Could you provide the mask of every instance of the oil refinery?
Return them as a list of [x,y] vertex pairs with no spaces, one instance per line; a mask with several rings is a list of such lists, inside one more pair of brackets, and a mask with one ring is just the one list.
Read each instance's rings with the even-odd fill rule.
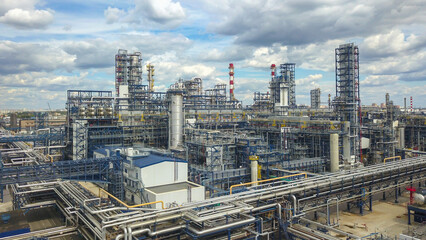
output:
[[63,93],[66,98],[65,111],[54,117],[52,112],[36,112],[31,119],[12,112],[0,125],[0,186],[1,210],[0,239],[230,239],[426,239],[426,114],[412,106],[396,107],[388,94],[384,95],[385,106],[366,106],[361,104],[360,66],[358,62],[363,53],[355,43],[347,43],[335,47],[335,75],[335,96],[321,97],[321,88],[311,89],[310,108],[296,103],[296,63],[275,63],[270,66],[269,85],[267,92],[253,92],[253,105],[246,105],[237,98],[238,86],[237,65],[229,64],[229,84],[218,83],[212,88],[204,89],[203,78],[178,79],[164,91],[156,91],[155,63],[143,64],[142,53],[120,49],[115,56],[115,88],[108,91],[70,89]]

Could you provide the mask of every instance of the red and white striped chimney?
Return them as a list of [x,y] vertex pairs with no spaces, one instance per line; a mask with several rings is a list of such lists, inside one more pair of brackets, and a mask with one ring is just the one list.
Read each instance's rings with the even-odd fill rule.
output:
[[410,108],[411,112],[413,112],[413,98],[414,97],[410,96],[410,103],[411,107]]
[[276,70],[276,65],[275,64],[271,64],[271,68],[270,66],[271,70],[271,78],[274,79]]
[[230,93],[230,101],[231,101],[235,100],[234,91],[234,67],[233,63],[230,63],[229,66],[229,77]]

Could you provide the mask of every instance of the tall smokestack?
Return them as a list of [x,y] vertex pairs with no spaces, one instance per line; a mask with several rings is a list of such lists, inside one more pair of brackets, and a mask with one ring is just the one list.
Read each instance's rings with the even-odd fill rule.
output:
[[276,70],[276,65],[275,64],[271,64],[271,68],[270,66],[271,70],[271,78],[274,79]]
[[410,102],[411,108],[410,109],[412,113],[413,111],[413,98],[414,97],[410,96]]
[[406,99],[406,97],[404,97],[404,114],[408,113],[407,112]]
[[235,100],[234,91],[234,67],[233,63],[230,63],[229,66],[229,77],[230,93],[230,101],[234,101]]

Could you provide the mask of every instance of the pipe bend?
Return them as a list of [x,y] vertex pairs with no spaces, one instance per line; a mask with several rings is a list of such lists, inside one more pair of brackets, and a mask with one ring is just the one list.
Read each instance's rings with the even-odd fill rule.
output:
[[293,216],[295,216],[297,212],[297,199],[295,195],[291,194],[290,196],[293,200],[293,206],[294,210],[293,212]]
[[133,239],[132,234],[132,228],[131,227],[127,227],[128,231],[128,239],[126,240],[132,240]]

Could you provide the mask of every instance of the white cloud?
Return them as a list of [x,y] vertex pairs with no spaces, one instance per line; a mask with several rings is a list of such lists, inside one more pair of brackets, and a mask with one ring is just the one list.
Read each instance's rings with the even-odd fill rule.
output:
[[104,12],[104,15],[108,24],[111,24],[119,21],[120,18],[125,15],[125,11],[117,8],[108,7]]
[[50,9],[45,10],[35,9],[35,6],[38,1],[32,0],[15,1],[11,0],[4,0],[0,2],[0,23],[8,25],[18,29],[43,29],[53,22],[54,18],[54,11]]
[[171,25],[175,26],[179,24],[185,19],[186,15],[184,10],[179,2],[175,2],[171,0],[135,0],[135,8],[133,14],[136,20],[138,15],[143,17],[149,20],[160,24],[164,24]]
[[0,16],[1,16],[8,12],[9,10],[17,8],[21,9],[30,10],[34,9],[34,5],[39,1],[37,0],[0,0]]
[[419,36],[412,34],[408,35],[404,33],[399,29],[393,29],[388,32],[381,34],[373,35],[366,38],[364,40],[360,47],[361,47],[363,51],[365,56],[376,59],[386,57],[397,55],[405,55],[408,53],[414,53],[426,47],[426,36]]
[[8,41],[0,41],[0,74],[20,73],[28,71],[52,71],[60,69],[70,70],[73,68],[75,56],[68,54],[60,48],[54,44],[19,43]]
[[304,78],[296,79],[296,86],[300,86],[308,84],[309,85],[313,85],[318,86],[318,82],[323,78],[323,75],[321,74],[312,74],[314,75],[309,75],[309,76]]
[[[65,76],[67,75],[59,75],[51,73],[39,72],[27,72],[19,74],[12,74],[6,75],[1,78],[1,85],[9,87],[39,88],[43,90],[61,90],[65,87],[76,87],[82,84],[87,81],[88,76],[88,72],[81,72],[77,75]],[[85,83],[89,86],[91,84]]]
[[195,65],[190,65],[182,66],[181,71],[182,69],[183,74],[189,76],[204,78],[207,78],[213,75],[216,69],[214,68],[216,67],[210,67],[206,65],[202,64],[193,64]]
[[424,12],[426,2],[419,0],[409,1],[387,0],[365,1],[359,0],[351,1],[347,0],[341,1],[317,0],[297,1],[282,1],[278,0],[264,1],[242,0],[218,0],[216,1],[205,1],[204,10],[210,13],[213,20],[209,28],[212,32],[235,37],[237,43],[261,46],[268,46],[274,43],[280,43],[286,45],[300,45],[323,42],[331,39],[365,37],[386,31],[396,26],[408,25],[414,23],[422,24],[426,23],[426,16]]
[[261,47],[253,50],[252,55],[250,58],[246,58],[244,62],[244,66],[247,67],[263,68],[265,69],[269,68],[271,64],[277,64],[277,65],[281,63],[288,62],[288,58],[287,57],[288,53],[288,49],[286,46],[282,46],[278,44],[275,44],[269,47]]
[[388,85],[396,83],[399,79],[399,77],[395,75],[369,75],[362,81],[361,82],[361,87],[365,87],[378,86]]
[[118,8],[109,7],[104,11],[104,15],[108,24],[115,23],[115,22],[130,23],[132,27],[139,29],[168,28],[174,28],[180,25],[187,17],[185,10],[178,1],[168,0],[135,0],[134,7],[126,11]]

